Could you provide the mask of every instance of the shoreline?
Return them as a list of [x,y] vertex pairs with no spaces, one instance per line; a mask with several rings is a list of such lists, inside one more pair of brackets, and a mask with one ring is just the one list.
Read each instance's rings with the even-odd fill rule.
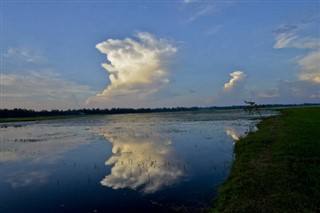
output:
[[220,186],[218,195],[214,200],[213,208],[209,212],[320,212],[320,154],[320,107],[305,107],[303,108],[293,108],[277,109],[282,114],[266,118],[258,124],[258,131],[249,134],[245,137],[236,142],[234,152],[236,156],[231,169],[229,176],[225,182]]
[[27,117],[9,118],[0,118],[0,124],[8,123],[12,122],[17,122],[34,121],[51,120],[58,119],[62,119],[75,118],[83,116],[84,115],[62,115],[60,116],[47,116],[31,117]]

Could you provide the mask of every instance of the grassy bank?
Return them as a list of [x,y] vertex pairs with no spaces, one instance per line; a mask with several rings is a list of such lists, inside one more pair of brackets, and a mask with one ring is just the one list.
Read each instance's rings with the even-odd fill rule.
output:
[[267,118],[258,125],[259,131],[250,134],[236,143],[235,148],[235,160],[229,177],[221,187],[218,196],[214,201],[214,208],[211,212],[320,212],[320,107],[305,108],[293,108],[281,109],[281,115],[273,117]]

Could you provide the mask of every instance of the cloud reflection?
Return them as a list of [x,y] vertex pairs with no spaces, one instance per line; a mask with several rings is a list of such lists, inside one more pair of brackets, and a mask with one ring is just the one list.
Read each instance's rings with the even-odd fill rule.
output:
[[141,134],[134,131],[126,130],[124,135],[119,131],[115,131],[120,134],[116,136],[109,133],[102,133],[113,145],[112,151],[113,155],[106,161],[105,165],[113,165],[110,175],[106,176],[101,182],[102,185],[116,189],[129,188],[135,190],[139,190],[145,193],[153,193],[166,186],[168,186],[178,182],[179,178],[183,176],[184,171],[182,162],[176,159],[173,154],[173,150],[171,146],[171,141],[167,139],[163,138],[159,135],[150,134]]
[[40,171],[32,171],[28,172],[22,171],[18,171],[14,173],[10,174],[9,178],[5,181],[10,183],[13,189],[14,188],[31,187],[40,186],[46,184],[48,181],[49,172],[42,170]]
[[249,132],[253,132],[257,130],[257,128],[255,124],[254,123],[246,122],[242,122],[241,124],[237,124],[227,125],[224,126],[224,129],[227,135],[231,136],[233,139],[235,144],[242,136],[244,136]]
[[238,141],[239,140],[239,136],[236,134],[234,130],[230,129],[226,129],[226,131],[227,135],[231,136],[235,141]]
[[75,149],[82,145],[91,143],[90,137],[91,135],[83,128],[76,126],[58,126],[42,124],[35,125],[31,124],[23,126],[17,128],[13,126],[9,126],[6,128],[1,128],[1,140],[0,163],[24,160],[30,160],[33,162],[50,163],[54,163],[57,159],[61,159],[66,152],[70,150]]

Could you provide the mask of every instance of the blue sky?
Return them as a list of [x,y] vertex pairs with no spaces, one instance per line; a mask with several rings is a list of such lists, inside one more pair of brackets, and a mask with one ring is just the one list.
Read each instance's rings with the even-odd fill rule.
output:
[[243,104],[243,100],[250,100],[259,103],[320,103],[320,1],[159,1],[69,1],[1,1],[1,108],[62,109],[74,108],[149,107],[202,106],[218,106]]

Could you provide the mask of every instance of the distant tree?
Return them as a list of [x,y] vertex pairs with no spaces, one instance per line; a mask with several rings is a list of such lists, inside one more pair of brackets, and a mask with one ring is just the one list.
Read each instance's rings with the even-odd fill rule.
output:
[[261,106],[257,104],[254,102],[250,101],[246,101],[244,100],[245,103],[249,105],[250,106],[246,106],[245,105],[244,110],[250,114],[253,114],[255,110],[260,116],[262,120],[263,117],[259,109]]

